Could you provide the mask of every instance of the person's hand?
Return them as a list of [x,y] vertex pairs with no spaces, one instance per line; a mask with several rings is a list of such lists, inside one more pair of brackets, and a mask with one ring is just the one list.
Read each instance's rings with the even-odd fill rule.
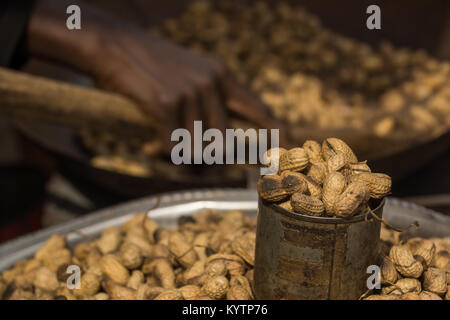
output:
[[166,147],[170,147],[170,133],[177,128],[186,128],[193,133],[193,120],[203,120],[203,129],[216,128],[222,131],[229,125],[229,119],[232,114],[261,128],[280,128],[280,144],[286,139],[286,131],[281,122],[275,119],[266,106],[240,86],[236,82],[223,64],[212,58],[185,49],[111,16],[86,4],[80,2],[82,21],[81,30],[67,30],[65,9],[70,3],[59,0],[41,0],[37,3],[29,25],[28,42],[31,53],[68,64],[93,76],[98,87],[122,94],[134,100],[154,121]]

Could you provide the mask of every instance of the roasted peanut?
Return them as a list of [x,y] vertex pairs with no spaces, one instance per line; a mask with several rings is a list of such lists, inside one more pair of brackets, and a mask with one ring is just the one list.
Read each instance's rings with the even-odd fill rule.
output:
[[202,288],[206,295],[213,299],[221,299],[225,297],[227,293],[229,287],[229,283],[226,277],[222,276],[215,276],[207,279],[205,283]]
[[447,281],[445,272],[437,268],[432,267],[427,269],[423,275],[423,282],[424,290],[434,293],[440,296],[444,295],[447,291]]
[[323,190],[322,199],[327,215],[331,216],[335,215],[335,204],[337,199],[341,194],[344,190],[346,186],[346,179],[341,173],[337,172],[330,172],[327,176],[323,184]]
[[116,227],[109,227],[102,232],[102,236],[101,237],[97,242],[97,246],[103,254],[107,254],[115,251],[118,249],[121,242],[122,241],[120,228]]
[[282,180],[280,176],[276,175],[267,175],[259,179],[257,186],[258,192],[262,199],[269,201],[275,202],[280,201],[286,198],[290,194],[282,187]]
[[421,276],[423,271],[423,267],[421,263],[414,258],[410,250],[404,246],[396,245],[391,248],[390,252],[389,257],[394,264],[396,268],[399,273],[406,277],[417,278]]
[[364,205],[368,200],[369,191],[365,184],[358,182],[353,182],[348,185],[342,193],[342,194],[337,197],[335,201],[334,212],[337,217],[341,217],[345,218],[353,216],[361,211],[364,207]]
[[122,263],[126,268],[131,269],[135,269],[141,266],[143,262],[143,257],[141,253],[141,249],[136,245],[132,243],[125,243],[125,244],[121,246],[120,252],[119,255]]
[[294,193],[291,198],[291,205],[295,212],[302,214],[313,216],[321,216],[324,212],[324,206],[321,200],[317,198],[299,193]]
[[302,148],[293,148],[283,153],[280,157],[279,161],[280,171],[287,171],[285,170],[294,171],[301,171],[307,167],[309,162],[309,158],[307,152]]
[[129,272],[122,264],[119,258],[113,255],[109,254],[102,257],[100,261],[101,268],[103,272],[103,274],[112,280],[116,283],[120,285],[126,285],[128,281],[130,276]]
[[186,268],[192,266],[198,259],[197,254],[193,247],[186,239],[183,234],[175,231],[170,234],[169,239],[168,248],[171,253],[180,264]]

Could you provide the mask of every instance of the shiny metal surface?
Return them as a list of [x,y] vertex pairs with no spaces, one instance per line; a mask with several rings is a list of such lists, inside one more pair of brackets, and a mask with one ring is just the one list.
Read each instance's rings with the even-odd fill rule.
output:
[[[136,213],[147,211],[155,206],[159,202],[159,206],[149,212],[149,216],[163,226],[168,227],[176,227],[177,217],[198,213],[205,209],[215,209],[221,211],[239,209],[250,215],[256,215],[257,209],[257,195],[256,191],[244,189],[207,189],[163,194],[129,202],[116,206],[98,211],[84,217],[30,234],[10,241],[0,245],[0,271],[8,268],[14,264],[17,260],[31,256],[45,241],[49,236],[55,233],[67,235],[68,244],[72,246],[83,239],[83,235],[90,238],[99,234],[101,230],[109,226],[120,225]],[[450,217],[438,213],[397,199],[388,198],[384,208],[384,217],[393,224],[400,227],[409,225],[414,220],[418,220],[422,227],[415,233],[425,237],[450,235]]]

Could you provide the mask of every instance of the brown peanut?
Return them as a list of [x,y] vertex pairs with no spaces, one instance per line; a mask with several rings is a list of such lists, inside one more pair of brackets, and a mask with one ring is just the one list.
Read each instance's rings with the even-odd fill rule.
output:
[[299,193],[294,193],[291,198],[291,205],[295,212],[302,214],[313,216],[321,216],[324,211],[324,206],[321,200],[317,198]]
[[101,268],[103,272],[103,274],[119,285],[126,285],[128,281],[130,276],[129,272],[122,264],[119,258],[114,255],[109,254],[102,257],[100,261]]
[[294,148],[289,150],[281,155],[279,161],[280,171],[302,171],[308,166],[309,160],[308,154],[306,152],[303,148]]
[[379,199],[384,197],[389,194],[391,190],[391,186],[392,182],[390,177],[388,175],[380,173],[371,173],[367,172],[351,176],[350,179],[351,182],[361,182],[365,184],[369,189],[371,198]]
[[280,201],[286,198],[289,194],[282,186],[282,178],[277,175],[267,175],[259,179],[257,186],[258,192],[262,199],[269,201],[274,202]]
[[346,179],[341,173],[337,172],[330,172],[327,176],[323,184],[323,189],[322,200],[325,207],[326,212],[329,217],[335,215],[335,205],[337,198],[341,195],[344,190],[346,186]]
[[357,182],[353,182],[348,185],[345,189],[342,194],[337,197],[335,201],[335,215],[338,217],[342,217],[344,218],[351,217],[360,212],[363,208],[368,199],[369,191],[365,184]]
[[396,245],[391,248],[389,255],[390,258],[399,273],[406,277],[417,278],[421,276],[423,271],[423,267],[421,263],[414,258],[410,250],[404,246]]

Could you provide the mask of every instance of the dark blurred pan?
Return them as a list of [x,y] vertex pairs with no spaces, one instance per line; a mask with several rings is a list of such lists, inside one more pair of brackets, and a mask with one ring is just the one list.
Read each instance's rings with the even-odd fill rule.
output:
[[[93,183],[104,187],[121,195],[133,197],[154,193],[155,191],[170,190],[178,190],[188,188],[215,187],[226,186],[230,187],[246,185],[246,177],[241,170],[240,174],[231,174],[225,170],[225,166],[215,166],[204,167],[197,173],[188,172],[174,177],[169,176],[145,178],[131,176],[108,170],[91,167],[89,156],[77,141],[77,134],[72,129],[51,125],[22,122],[17,122],[16,128],[22,135],[42,148],[56,158],[60,166]],[[381,140],[368,136],[362,136],[350,135],[344,131],[314,133],[308,130],[310,139],[322,140],[324,137],[337,136],[349,141],[350,146],[361,144],[361,141],[381,151],[377,153],[366,153],[366,158],[364,153],[357,152],[365,150],[355,148],[360,160],[368,160],[373,171],[388,173],[395,180],[403,178],[450,149],[450,131],[437,138],[411,146],[391,145]]]

